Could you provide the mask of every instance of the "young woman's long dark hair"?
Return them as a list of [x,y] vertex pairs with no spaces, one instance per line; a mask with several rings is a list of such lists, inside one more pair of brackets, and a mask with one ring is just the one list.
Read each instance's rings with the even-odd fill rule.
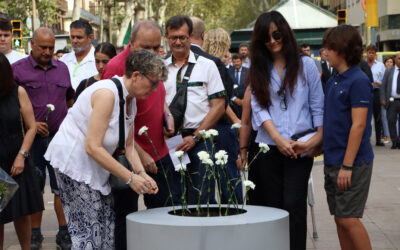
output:
[[271,80],[271,71],[273,67],[273,59],[271,53],[266,47],[266,43],[269,37],[270,24],[273,23],[277,26],[278,30],[282,35],[282,49],[286,62],[286,73],[279,94],[288,89],[292,94],[296,83],[298,74],[302,68],[298,46],[295,38],[294,33],[285,19],[278,11],[270,11],[259,16],[255,24],[252,35],[250,52],[251,60],[251,64],[247,78],[247,82],[251,83],[252,91],[261,106],[268,108],[271,104],[269,88]]
[[13,89],[15,84],[13,76],[13,72],[10,64],[7,58],[1,52],[0,54],[0,74],[1,78],[0,83],[0,97],[4,96],[9,93]]

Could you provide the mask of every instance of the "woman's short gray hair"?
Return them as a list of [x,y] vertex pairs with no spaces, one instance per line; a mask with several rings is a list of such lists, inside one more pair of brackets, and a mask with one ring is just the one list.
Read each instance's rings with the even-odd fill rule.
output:
[[144,75],[149,75],[155,77],[161,81],[166,81],[168,77],[168,70],[164,63],[163,59],[160,56],[149,50],[136,50],[130,53],[127,58],[125,64],[125,74],[128,78],[132,77],[133,72],[137,71]]

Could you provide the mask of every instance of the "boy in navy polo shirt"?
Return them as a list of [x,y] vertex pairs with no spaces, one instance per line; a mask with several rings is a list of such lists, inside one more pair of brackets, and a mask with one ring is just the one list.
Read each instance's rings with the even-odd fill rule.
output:
[[325,171],[325,187],[330,213],[334,216],[340,243],[342,249],[371,249],[371,243],[367,232],[361,221],[367,198],[370,184],[374,154],[370,143],[373,88],[368,78],[358,66],[362,56],[362,40],[356,28],[346,25],[341,25],[327,31],[324,36],[323,45],[327,50],[329,64],[337,70],[339,74],[330,78],[326,85],[325,106],[323,128],[324,126],[323,139]]

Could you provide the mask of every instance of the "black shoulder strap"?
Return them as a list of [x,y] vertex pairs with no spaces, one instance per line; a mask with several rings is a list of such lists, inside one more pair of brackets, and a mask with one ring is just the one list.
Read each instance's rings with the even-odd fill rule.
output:
[[[189,64],[184,76],[181,84],[187,84],[190,78],[190,76],[195,65],[195,63],[193,63],[189,62]],[[194,53],[194,55],[196,60],[196,62],[199,56],[198,54]]]
[[124,107],[125,101],[123,97],[123,94],[121,82],[116,78],[111,78],[111,79],[115,84],[118,90],[119,98],[120,111],[119,118],[119,144],[118,149],[120,150],[124,150],[125,148],[125,133],[124,114]]

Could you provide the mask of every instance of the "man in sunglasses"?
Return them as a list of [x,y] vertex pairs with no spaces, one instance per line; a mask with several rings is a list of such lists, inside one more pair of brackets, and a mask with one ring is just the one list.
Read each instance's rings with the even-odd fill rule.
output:
[[[199,198],[199,194],[198,190],[202,187],[202,194],[199,201],[204,204],[208,201],[215,203],[214,192],[214,179],[208,180],[202,185],[202,178],[205,173],[205,165],[201,165],[197,153],[211,147],[210,141],[205,142],[201,137],[200,130],[207,130],[213,127],[225,111],[225,90],[218,69],[214,62],[204,57],[193,53],[190,49],[193,27],[192,20],[186,16],[179,15],[170,18],[166,24],[166,38],[171,49],[171,55],[164,60],[169,72],[168,79],[165,83],[166,93],[166,101],[170,106],[178,91],[183,86],[187,85],[186,92],[187,96],[186,100],[186,109],[183,115],[182,127],[179,131],[183,137],[183,141],[175,150],[181,150],[188,153],[191,163],[187,165],[188,174],[190,174],[191,181],[187,183],[188,189],[187,200],[189,204],[196,204]],[[211,192],[209,197],[207,189],[210,185]]]
[[[171,190],[174,205],[180,202],[180,177],[179,173],[175,171],[164,137],[173,135],[174,131],[173,119],[171,115],[168,107],[165,103],[165,90],[163,82],[155,82],[149,79],[153,84],[158,86],[155,92],[153,92],[144,99],[136,99],[137,111],[134,123],[134,128],[135,148],[147,173],[156,181],[159,191],[156,195],[144,194],[144,202],[147,208],[153,208],[167,206],[171,206],[172,202],[169,198],[169,190]],[[158,53],[161,46],[161,39],[162,31],[159,25],[153,21],[149,20],[144,20],[137,23],[133,26],[129,44],[127,48],[119,54],[110,60],[103,72],[102,79],[109,79],[116,75],[123,76],[125,69],[125,62],[128,55],[134,51],[144,49]],[[116,213],[115,246],[117,250],[121,250],[126,249],[126,216],[129,214],[138,210],[138,194],[130,189],[125,190],[113,190],[114,202],[114,209]],[[148,135],[154,144],[152,145],[146,136],[138,134],[139,129],[144,126],[148,127]],[[167,185],[162,167],[163,167],[167,175],[169,187]],[[158,150],[158,154],[153,150],[153,145]],[[170,125],[165,127],[166,122]]]

